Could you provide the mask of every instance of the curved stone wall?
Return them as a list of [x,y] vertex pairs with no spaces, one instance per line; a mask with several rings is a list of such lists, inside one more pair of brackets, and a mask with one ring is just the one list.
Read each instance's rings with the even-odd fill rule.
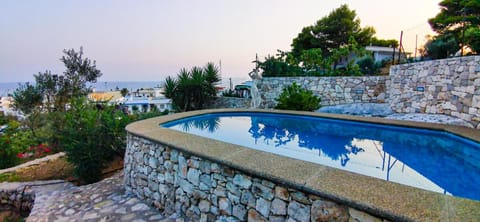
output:
[[[373,121],[389,124],[402,125],[401,121],[344,116],[306,112],[294,112],[255,110],[226,109],[224,110],[207,110],[169,115],[137,122],[127,126],[128,138],[125,159],[125,185],[128,193],[132,193],[168,214],[174,213],[188,217],[195,221],[214,221],[222,218],[228,221],[286,221],[420,221],[425,220],[436,221],[446,219],[453,221],[466,221],[480,217],[480,202],[457,198],[384,181],[324,166],[251,149],[160,127],[159,124],[194,115],[222,112],[269,112],[319,116],[329,118],[342,118],[358,121]],[[474,139],[480,137],[480,132],[459,127],[420,123],[406,123],[413,127],[425,127],[438,130],[454,131],[459,129],[462,136]]]

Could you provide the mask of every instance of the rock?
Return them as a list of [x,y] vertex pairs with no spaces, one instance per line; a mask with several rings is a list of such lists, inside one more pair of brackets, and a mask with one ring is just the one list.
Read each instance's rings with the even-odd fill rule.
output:
[[137,204],[131,208],[133,212],[140,211],[145,211],[150,209],[149,206],[145,205],[147,204],[141,203],[139,203]]
[[191,169],[188,170],[187,177],[188,181],[192,183],[193,185],[198,186],[199,184],[200,171],[196,169],[191,168]]
[[178,175],[184,178],[188,177],[187,176],[187,170],[188,168],[186,159],[183,156],[179,156],[178,159],[178,166],[179,168],[177,174],[178,172]]
[[256,210],[252,209],[251,209],[249,210],[248,211],[248,221],[251,222],[267,222],[268,220],[259,214]]
[[286,200],[288,200],[290,195],[289,194],[288,190],[285,188],[280,186],[276,186],[274,190],[275,192],[275,197],[279,198],[280,199],[288,201]]
[[268,217],[270,210],[271,202],[264,199],[262,198],[261,198],[257,199],[257,200],[255,209],[261,214],[265,217]]
[[247,190],[243,192],[240,199],[240,203],[246,205],[251,208],[255,208],[256,204],[256,200],[254,196],[250,191]]
[[245,189],[249,189],[252,184],[251,180],[247,177],[243,175],[239,174],[236,174],[233,179],[233,184],[237,185]]
[[303,204],[299,203],[295,201],[293,201],[289,203],[287,211],[289,217],[290,217],[298,221],[310,221],[310,208],[307,206]]
[[199,210],[202,212],[206,213],[210,211],[210,202],[205,200],[201,200],[199,204]]
[[[356,210],[352,208],[349,208],[348,212],[349,210],[350,220],[348,221],[353,221],[372,222],[382,222],[382,219],[377,218],[371,215],[361,211]],[[313,217],[312,218],[313,220]]]
[[252,187],[252,189],[253,193],[262,197],[265,199],[270,200],[272,200],[274,196],[273,190],[270,188],[258,183],[254,183]]
[[151,168],[156,169],[157,169],[158,165],[158,159],[154,157],[150,157],[148,163]]
[[219,201],[219,206],[220,214],[223,215],[231,215],[232,209],[232,207],[229,199],[227,198],[221,197],[223,198],[219,198],[218,203]]
[[312,203],[311,212],[311,217],[313,221],[347,221],[349,217],[348,213],[346,208],[335,203],[329,201],[321,200],[317,200]]
[[232,215],[242,221],[244,221],[247,213],[246,208],[242,205],[234,205],[233,208]]
[[286,215],[287,212],[286,207],[287,206],[285,202],[279,199],[275,198],[272,202],[271,207],[271,211],[273,215]]
[[295,191],[293,192],[291,192],[290,197],[291,195],[292,199],[298,202],[305,204],[310,204],[310,200],[308,198],[304,193]]

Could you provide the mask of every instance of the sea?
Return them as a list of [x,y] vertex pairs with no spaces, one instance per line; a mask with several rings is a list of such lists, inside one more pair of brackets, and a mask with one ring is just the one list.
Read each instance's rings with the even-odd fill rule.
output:
[[[126,87],[129,91],[135,91],[138,89],[144,88],[163,87],[163,81],[97,81],[96,83],[87,85],[96,91],[114,91],[119,90]],[[12,94],[18,88],[20,84],[24,84],[24,82],[8,82],[4,83],[0,82],[0,97],[4,97]],[[247,77],[234,77],[230,78],[226,77],[228,78],[223,78],[219,85],[228,88],[232,85],[233,86],[242,83],[250,79]],[[231,84],[229,83],[231,78]]]

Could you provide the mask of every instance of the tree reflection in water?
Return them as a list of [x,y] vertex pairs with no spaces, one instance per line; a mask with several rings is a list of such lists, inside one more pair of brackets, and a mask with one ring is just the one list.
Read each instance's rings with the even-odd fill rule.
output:
[[288,118],[276,119],[260,118],[252,117],[249,132],[254,139],[256,144],[263,137],[263,142],[267,144],[274,143],[275,147],[287,146],[289,142],[294,142],[296,137],[298,138],[298,147],[307,148],[313,150],[318,150],[320,155],[324,155],[333,160],[340,161],[341,165],[345,166],[350,159],[348,155],[356,155],[360,152],[364,152],[364,149],[352,144],[353,137],[333,135],[327,135],[316,131],[317,125],[310,121],[300,121],[297,119],[286,119]]
[[205,118],[199,119],[194,119],[187,121],[183,122],[182,125],[183,130],[187,132],[191,130],[190,129],[194,128],[204,130],[208,130],[208,132],[213,133],[219,128],[220,124],[220,120],[217,116],[216,118],[209,118],[203,119]]

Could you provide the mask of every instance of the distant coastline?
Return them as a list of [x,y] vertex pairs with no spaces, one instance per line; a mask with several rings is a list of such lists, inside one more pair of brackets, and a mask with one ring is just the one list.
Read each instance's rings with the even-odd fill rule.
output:
[[[89,85],[93,89],[96,91],[114,91],[118,88],[119,89],[126,88],[130,91],[134,91],[138,89],[144,88],[161,87],[163,86],[163,81],[98,81],[97,83]],[[19,84],[23,84],[25,82],[10,82],[4,83],[0,82],[0,97],[8,96],[9,94],[13,94],[16,88],[18,88]],[[244,81],[248,80],[248,78],[244,78],[232,77],[232,85],[240,84]],[[230,84],[229,78],[223,78],[221,83],[219,85],[223,86],[228,88]]]

